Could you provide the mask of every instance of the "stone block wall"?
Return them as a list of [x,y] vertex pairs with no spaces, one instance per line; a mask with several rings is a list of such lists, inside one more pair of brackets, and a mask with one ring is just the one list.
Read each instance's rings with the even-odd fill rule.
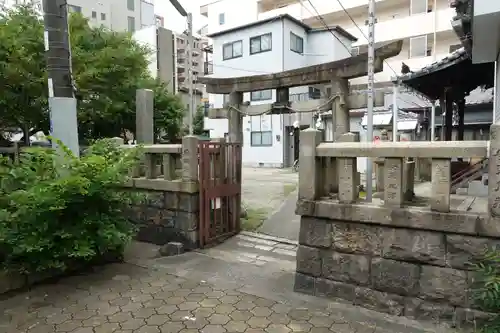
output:
[[138,228],[137,240],[162,245],[173,241],[183,243],[186,249],[198,248],[198,237],[199,197],[198,193],[192,193],[168,191],[150,191],[145,193],[147,198],[142,204],[129,207],[127,214],[133,222],[137,224]]
[[[479,311],[472,299],[471,288],[474,277],[471,265],[484,250],[485,246],[500,247],[500,240],[483,236],[445,232],[438,228],[434,231],[412,228],[410,222],[406,228],[402,222],[396,227],[386,224],[359,223],[354,221],[329,219],[307,216],[302,212],[296,273],[295,290],[303,293],[345,301],[351,304],[394,315],[455,325],[464,325],[471,324],[475,318],[480,318],[490,315]],[[298,204],[298,214],[302,210]]]

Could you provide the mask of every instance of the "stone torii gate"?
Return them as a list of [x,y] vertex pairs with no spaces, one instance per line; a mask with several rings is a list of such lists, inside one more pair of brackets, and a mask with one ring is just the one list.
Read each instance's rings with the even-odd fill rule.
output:
[[[243,113],[247,115],[259,115],[268,110],[272,113],[294,113],[289,109],[317,109],[321,111],[332,110],[332,117],[334,121],[334,139],[338,138],[342,134],[349,132],[349,109],[354,108],[366,108],[366,98],[364,94],[349,94],[349,84],[347,80],[367,75],[367,53],[363,53],[356,56],[331,62],[271,74],[226,78],[219,78],[203,77],[199,78],[199,82],[206,85],[207,93],[220,94],[229,94],[229,106],[209,110],[208,118],[228,118],[228,142],[234,143],[241,142],[243,137],[242,125]],[[295,102],[289,102],[289,88],[320,84],[332,83],[332,98]],[[253,105],[252,106],[243,104],[243,92],[277,89],[277,95],[276,102],[271,104]],[[384,60],[398,55],[402,48],[402,41],[396,41],[376,49],[374,62],[375,72],[382,72]],[[384,93],[376,93],[374,97],[374,106],[384,106]],[[231,107],[236,108],[242,112],[235,111],[229,112]]]

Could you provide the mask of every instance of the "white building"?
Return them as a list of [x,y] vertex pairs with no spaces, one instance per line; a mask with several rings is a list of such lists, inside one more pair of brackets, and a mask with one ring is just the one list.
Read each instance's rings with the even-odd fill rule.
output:
[[[375,38],[378,45],[400,39],[404,40],[403,50],[399,56],[388,60],[383,72],[375,75],[376,83],[388,83],[395,73],[400,74],[402,61],[411,68],[418,69],[443,58],[453,50],[460,47],[460,42],[452,29],[451,22],[455,12],[449,5],[449,0],[376,0],[376,11]],[[366,52],[368,43],[367,38],[368,34],[365,22],[368,16],[368,0],[313,0],[309,1],[293,0],[208,0],[206,4],[201,6],[201,14],[208,17],[208,33],[212,34],[261,19],[272,18],[281,14],[288,14],[315,28],[323,28],[327,25],[336,25],[341,26],[358,39],[353,45],[352,53]],[[366,84],[366,78],[359,78],[351,81],[351,84]],[[342,6],[346,9],[349,15],[344,12]]]
[[[213,77],[234,77],[279,72],[342,59],[350,56],[349,51],[341,44],[350,45],[357,39],[337,25],[329,30],[321,29],[314,29],[289,15],[280,15],[275,17],[249,23],[245,25],[235,26],[206,35],[213,41]],[[279,167],[290,166],[293,161],[293,152],[295,143],[292,136],[294,118],[289,115],[265,115],[261,116],[243,117],[243,164],[249,166]],[[277,93],[273,90],[244,93],[244,101],[248,101],[252,104],[269,104],[275,101]],[[228,131],[227,119],[206,119],[205,126],[211,137],[224,137]],[[306,86],[289,89],[291,98],[300,99],[300,96],[319,92],[313,87]],[[228,95],[209,95],[210,104],[214,107],[222,107]]]
[[[133,32],[156,24],[156,20],[154,12],[154,0],[68,0],[68,8],[70,12],[78,12],[89,19],[91,24],[98,26],[102,25],[110,29],[118,31],[126,31]],[[16,4],[35,2],[41,10],[41,0],[0,0],[0,7],[8,8]]]

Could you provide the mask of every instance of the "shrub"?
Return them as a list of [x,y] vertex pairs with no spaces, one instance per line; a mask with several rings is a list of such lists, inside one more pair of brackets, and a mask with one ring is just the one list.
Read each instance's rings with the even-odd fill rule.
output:
[[138,162],[138,149],[122,149],[109,140],[101,140],[94,143],[82,157],[78,158],[60,143],[60,151],[43,148],[30,148],[20,154],[19,164],[15,164],[4,158],[0,164],[0,255],[4,269],[23,273],[40,272],[67,271],[95,261],[104,256],[122,254],[125,246],[130,241],[134,231],[132,226],[123,214],[123,206],[134,199],[133,193],[117,189],[121,185],[128,180],[128,171]]
[[476,267],[477,277],[475,283],[477,287],[475,289],[475,300],[482,310],[496,314],[492,318],[479,323],[480,328],[480,332],[487,333],[500,333],[500,252],[495,250],[488,250],[478,265],[477,263]]

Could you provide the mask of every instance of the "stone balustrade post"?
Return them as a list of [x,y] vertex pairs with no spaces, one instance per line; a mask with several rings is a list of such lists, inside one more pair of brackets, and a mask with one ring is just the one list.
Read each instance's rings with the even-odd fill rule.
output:
[[413,160],[409,160],[411,161],[406,161],[404,165],[404,180],[403,184],[404,186],[403,191],[404,195],[404,199],[408,201],[413,199],[414,194],[415,172],[415,168],[416,162]]
[[493,124],[490,128],[490,138],[489,155],[488,178],[488,210],[490,217],[495,218],[500,218],[500,124]]
[[330,193],[338,193],[339,187],[339,178],[337,160],[335,157],[325,157],[322,159],[323,165],[322,164],[323,174],[323,182],[324,186],[323,193],[328,196]]
[[[338,163],[337,169],[338,171],[338,177],[339,191],[338,196],[339,202],[344,203],[353,203],[357,201],[359,197],[359,180],[357,176],[357,157],[341,157],[337,159]],[[338,136],[338,142],[359,142],[359,135],[352,133],[346,133]]]
[[199,139],[195,136],[186,136],[182,138],[182,180],[191,182],[198,181],[198,143]]
[[172,180],[176,179],[176,164],[177,162],[173,154],[165,153],[167,154],[163,154],[162,158],[163,172],[163,176],[165,180]]
[[403,158],[386,158],[384,165],[384,205],[394,207],[401,207],[403,203],[404,199],[403,192]]
[[442,212],[450,212],[450,202],[451,180],[451,159],[440,159],[432,158],[432,177],[431,182],[432,186],[431,191],[431,210]]
[[323,185],[321,182],[322,169],[321,171],[322,164],[316,154],[316,148],[321,142],[322,135],[321,131],[311,128],[303,130],[300,134],[300,155],[299,159],[300,163],[299,172],[299,189],[298,198],[306,200],[315,200],[322,196]]
[[144,159],[145,169],[145,178],[150,179],[155,179],[157,176],[157,170],[156,155],[154,154],[149,153],[145,153]]

